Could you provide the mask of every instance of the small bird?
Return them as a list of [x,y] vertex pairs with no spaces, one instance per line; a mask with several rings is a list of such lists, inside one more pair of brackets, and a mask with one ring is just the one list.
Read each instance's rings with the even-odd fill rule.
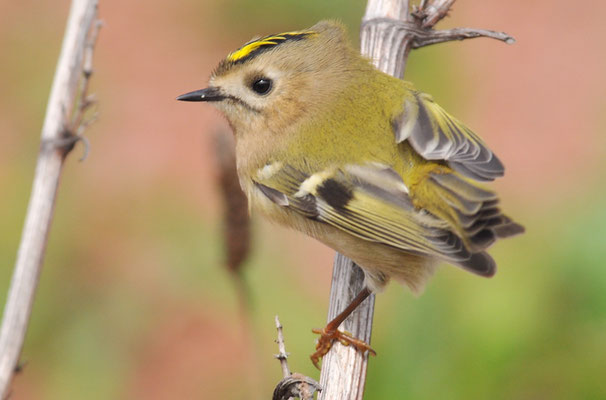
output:
[[412,84],[380,72],[349,43],[344,26],[334,21],[322,21],[308,29],[268,36],[250,41],[221,61],[212,74],[209,87],[179,96],[178,100],[211,102],[225,115],[235,134],[237,167],[241,187],[249,199],[249,207],[274,222],[295,229],[315,238],[355,261],[365,273],[365,288],[343,312],[322,330],[314,331],[321,334],[312,360],[315,366],[336,340],[373,352],[366,344],[337,329],[341,322],[371,293],[381,291],[392,278],[416,292],[420,291],[442,260],[487,278],[495,273],[496,263],[485,250],[498,239],[521,233],[525,230],[499,210],[497,195],[482,184],[505,174],[503,164],[477,135],[438,105],[430,96],[415,89]]

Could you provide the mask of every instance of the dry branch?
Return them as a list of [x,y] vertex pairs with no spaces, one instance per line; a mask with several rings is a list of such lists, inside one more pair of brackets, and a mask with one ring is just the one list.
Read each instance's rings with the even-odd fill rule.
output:
[[85,113],[93,101],[88,94],[88,81],[92,72],[92,52],[100,24],[97,19],[97,0],[73,0],[71,7],[67,25],[51,91],[41,135],[41,144],[36,167],[32,190],[17,258],[5,306],[0,334],[0,399],[6,398],[11,380],[18,363],[28,324],[49,233],[60,176],[64,160],[77,141],[82,140],[81,133],[90,122],[85,120]]
[[[437,22],[446,16],[455,0],[424,0],[410,13],[408,0],[369,0],[361,28],[361,52],[372,60],[376,67],[386,73],[399,78],[403,77],[408,54],[411,49],[442,42],[483,36],[501,40],[507,43],[513,43],[513,38],[506,34],[492,31],[461,28],[438,31],[432,29]],[[320,400],[347,400],[362,399],[364,391],[368,354],[362,354],[350,346],[344,346],[336,343],[323,359],[320,383],[323,389],[319,397]],[[335,258],[331,288],[329,311],[327,320],[330,321],[344,309],[362,289],[364,276],[360,268],[347,258],[337,253]],[[356,337],[370,343],[374,304],[374,296],[370,296],[342,324],[343,330],[349,331]]]
[[235,279],[242,280],[242,268],[249,254],[251,237],[247,198],[240,186],[236,166],[235,143],[232,133],[221,130],[215,133],[214,142],[217,166],[217,182],[221,191],[224,208],[224,214],[223,218],[224,228],[223,234],[225,250],[225,265]]
[[314,380],[308,377],[298,373],[291,373],[289,369],[287,360],[288,356],[284,342],[283,328],[279,320],[277,315],[275,321],[278,336],[276,342],[279,348],[279,354],[274,356],[280,361],[283,374],[283,378],[276,386],[271,400],[288,400],[296,397],[302,400],[313,400],[315,392],[321,390],[319,384]]
[[278,316],[276,314],[275,318],[275,322],[277,331],[277,342],[279,350],[279,354],[274,356],[280,361],[281,369],[282,367],[283,377],[285,378],[291,375],[290,369],[289,369],[287,360],[288,354],[285,347],[283,331],[283,327],[279,320]]

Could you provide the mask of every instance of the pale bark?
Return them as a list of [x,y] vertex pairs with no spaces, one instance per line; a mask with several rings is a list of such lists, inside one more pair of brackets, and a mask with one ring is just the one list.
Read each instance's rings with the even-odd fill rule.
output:
[[94,40],[97,28],[97,0],[74,0],[72,4],[42,129],[40,147],[31,195],[13,274],[5,306],[0,334],[0,400],[8,396],[10,383],[18,362],[25,337],[43,260],[54,209],[54,205],[63,164],[66,156],[79,139],[79,135],[86,123],[81,116],[90,103],[86,93],[87,81],[90,74],[90,61]]

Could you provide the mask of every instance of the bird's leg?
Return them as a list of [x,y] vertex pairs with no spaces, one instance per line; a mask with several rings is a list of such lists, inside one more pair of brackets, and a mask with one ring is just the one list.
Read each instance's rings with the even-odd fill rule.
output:
[[316,351],[310,357],[314,365],[319,369],[318,363],[322,357],[328,353],[336,339],[344,345],[352,345],[359,351],[363,352],[368,350],[370,354],[376,355],[376,353],[368,344],[361,340],[354,337],[349,333],[339,331],[338,328],[343,321],[372,293],[368,288],[364,288],[341,313],[332,320],[322,329],[312,329],[312,332],[320,335],[316,347]]

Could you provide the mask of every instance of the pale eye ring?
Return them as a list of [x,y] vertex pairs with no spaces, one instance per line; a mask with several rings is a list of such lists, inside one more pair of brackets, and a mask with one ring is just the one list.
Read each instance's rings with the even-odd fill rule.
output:
[[272,80],[268,78],[261,78],[254,80],[252,84],[251,85],[251,89],[256,93],[260,95],[265,95],[271,91],[272,87]]

